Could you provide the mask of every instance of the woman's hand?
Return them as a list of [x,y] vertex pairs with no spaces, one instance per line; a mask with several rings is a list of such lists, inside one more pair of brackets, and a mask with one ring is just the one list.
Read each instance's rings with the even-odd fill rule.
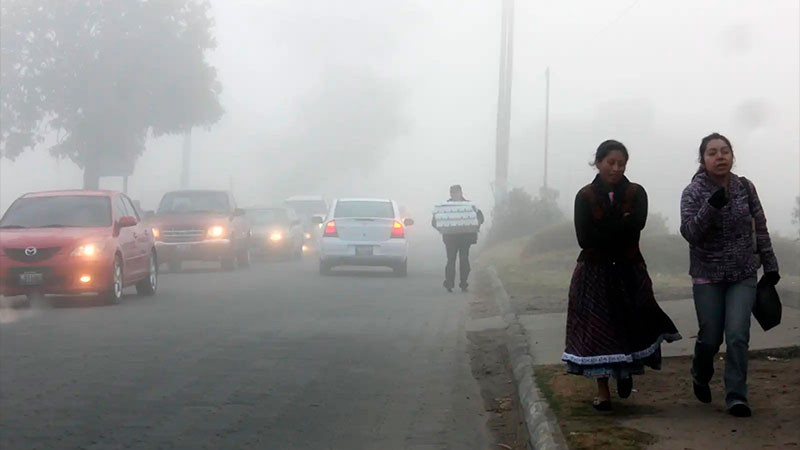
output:
[[716,209],[720,209],[728,203],[729,199],[726,192],[725,188],[720,188],[709,198],[708,203]]

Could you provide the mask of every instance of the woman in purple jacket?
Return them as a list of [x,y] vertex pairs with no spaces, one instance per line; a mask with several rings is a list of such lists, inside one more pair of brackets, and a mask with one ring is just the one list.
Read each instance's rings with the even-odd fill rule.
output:
[[764,212],[754,185],[750,181],[731,172],[734,160],[733,149],[728,139],[717,133],[704,137],[699,148],[700,167],[690,183],[683,192],[681,200],[681,233],[690,245],[690,272],[693,282],[693,292],[699,328],[691,371],[695,396],[703,403],[711,403],[709,383],[714,371],[713,360],[724,338],[727,346],[724,376],[727,408],[730,414],[739,417],[748,417],[752,414],[747,399],[747,372],[750,323],[750,317],[756,297],[756,277],[759,266],[763,265],[764,273],[763,282],[775,285],[779,280],[778,263],[772,248]]

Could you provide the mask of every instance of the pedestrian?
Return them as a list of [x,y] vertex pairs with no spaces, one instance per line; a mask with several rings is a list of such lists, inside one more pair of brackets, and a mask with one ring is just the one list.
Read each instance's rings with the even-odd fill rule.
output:
[[[446,249],[447,261],[445,271],[445,279],[443,286],[448,292],[452,292],[455,286],[456,266],[456,261],[458,260],[460,278],[460,282],[459,286],[463,292],[468,292],[468,279],[471,268],[469,258],[470,247],[477,243],[478,236],[478,232],[466,232],[462,233],[443,234],[443,239]],[[461,185],[454,185],[450,187],[450,197],[448,202],[469,202],[464,197]],[[484,217],[483,213],[480,209],[475,208],[479,226],[484,223]],[[436,217],[434,216],[431,223],[434,228],[437,228]]]
[[619,398],[628,398],[634,386],[632,376],[644,374],[645,365],[658,370],[661,364],[661,345],[663,341],[671,342],[681,338],[674,324],[656,302],[644,258],[639,247],[640,234],[645,225],[648,213],[647,195],[643,187],[628,180],[624,175],[629,156],[627,149],[622,143],[608,139],[598,147],[593,164],[599,172],[594,180],[578,192],[575,199],[574,223],[578,242],[581,248],[570,286],[567,322],[566,349],[561,359],[567,363],[567,372],[596,379],[598,392],[592,406],[599,411],[608,411],[612,409],[609,378],[616,378]]
[[761,282],[776,285],[780,279],[777,259],[772,248],[764,211],[754,185],[747,179],[731,172],[735,159],[730,140],[716,132],[703,138],[699,150],[700,166],[689,185],[683,191],[681,199],[681,233],[690,245],[690,274],[692,278],[694,300],[699,327],[691,370],[695,395],[700,402],[710,403],[712,399],[709,383],[714,372],[713,361],[724,339],[726,343],[725,371],[724,376],[727,411],[738,418],[752,415],[747,396],[747,372],[751,314],[756,298],[756,279],[758,268],[763,265],[764,275]]

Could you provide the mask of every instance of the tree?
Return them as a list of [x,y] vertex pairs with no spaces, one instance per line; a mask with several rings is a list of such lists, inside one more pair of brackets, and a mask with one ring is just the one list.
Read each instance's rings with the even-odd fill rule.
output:
[[551,225],[564,221],[565,217],[556,202],[558,191],[541,189],[539,197],[534,198],[522,188],[514,188],[508,194],[503,202],[495,206],[492,212],[492,226],[487,237],[487,241],[490,245],[500,242],[520,237],[533,235],[537,232]]
[[798,234],[800,234],[800,196],[796,197],[795,207],[793,213],[793,220],[792,218],[793,223],[797,224],[798,226]]
[[55,137],[55,143],[48,148],[55,157],[68,157],[84,170],[84,188],[97,188],[100,175],[127,175],[144,148],[147,137],[188,131],[192,126],[209,126],[219,120],[223,111],[218,99],[221,88],[216,72],[205,60],[206,51],[216,46],[211,31],[213,24],[207,0],[4,0],[0,9],[3,22],[0,28],[0,99],[0,152],[10,160],[44,142],[46,138]]

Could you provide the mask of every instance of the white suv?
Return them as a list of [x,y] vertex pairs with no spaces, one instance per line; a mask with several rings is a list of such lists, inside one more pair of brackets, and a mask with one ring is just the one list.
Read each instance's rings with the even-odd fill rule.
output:
[[326,218],[322,222],[322,236],[320,246],[320,257],[319,268],[321,274],[326,275],[337,265],[360,266],[383,266],[392,268],[397,275],[404,277],[407,273],[408,244],[406,238],[405,228],[414,224],[413,220],[401,218],[397,203],[387,199],[337,199],[332,204]]

